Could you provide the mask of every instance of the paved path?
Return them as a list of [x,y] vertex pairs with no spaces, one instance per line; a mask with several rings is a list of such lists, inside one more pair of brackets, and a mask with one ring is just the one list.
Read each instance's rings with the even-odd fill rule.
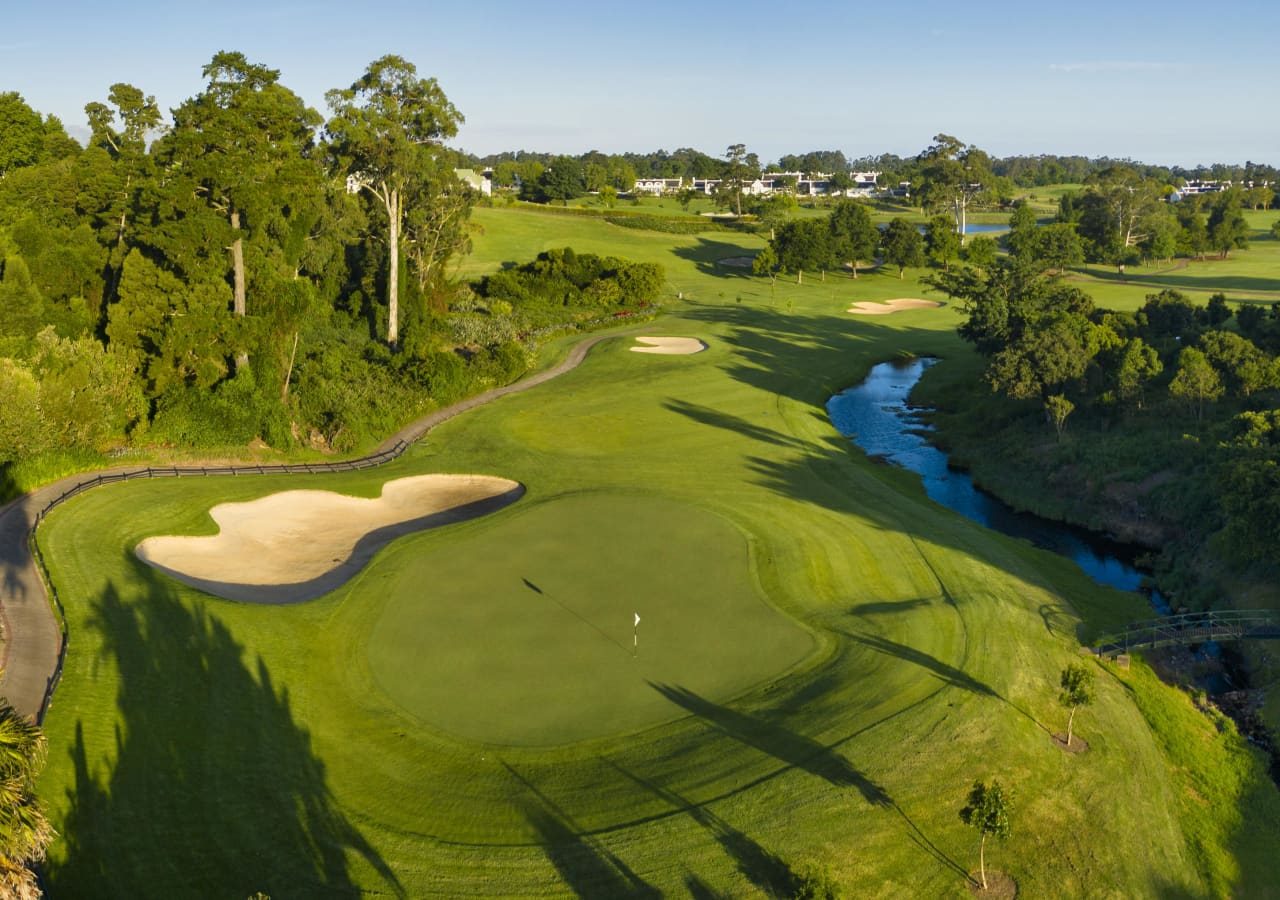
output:
[[[0,692],[18,712],[35,718],[42,717],[46,696],[53,685],[62,648],[62,634],[28,543],[39,511],[73,487],[94,480],[103,475],[145,472],[146,466],[129,466],[68,476],[21,497],[0,508],[0,622],[3,628],[3,649],[0,653]],[[479,394],[421,417],[384,441],[373,456],[394,448],[399,441],[414,442],[443,421],[504,396],[528,390],[576,368],[596,344],[622,334],[615,332],[589,338],[575,345],[565,359],[557,365],[515,383]],[[284,467],[265,466],[259,467],[264,474],[280,471]]]

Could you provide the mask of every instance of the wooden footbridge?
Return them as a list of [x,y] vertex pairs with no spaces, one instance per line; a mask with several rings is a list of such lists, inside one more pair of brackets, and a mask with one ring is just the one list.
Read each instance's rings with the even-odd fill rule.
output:
[[1096,650],[1100,656],[1115,656],[1135,650],[1157,648],[1178,645],[1257,639],[1280,639],[1280,612],[1253,610],[1233,610],[1178,614],[1130,624],[1123,631],[1100,638]]

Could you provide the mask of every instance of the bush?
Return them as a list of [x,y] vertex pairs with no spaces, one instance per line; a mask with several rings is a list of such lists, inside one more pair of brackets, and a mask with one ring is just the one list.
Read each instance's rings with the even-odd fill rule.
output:
[[801,866],[795,877],[795,900],[840,900],[844,895],[841,887],[834,877],[829,866],[814,862],[810,862]]

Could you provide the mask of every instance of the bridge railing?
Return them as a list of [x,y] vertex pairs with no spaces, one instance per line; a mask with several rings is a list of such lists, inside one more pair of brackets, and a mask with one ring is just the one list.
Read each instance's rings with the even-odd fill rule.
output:
[[1102,637],[1096,643],[1099,655],[1113,655],[1139,649],[1149,649],[1174,645],[1255,638],[1280,638],[1280,613],[1254,610],[1217,610],[1179,614],[1129,624],[1122,631]]

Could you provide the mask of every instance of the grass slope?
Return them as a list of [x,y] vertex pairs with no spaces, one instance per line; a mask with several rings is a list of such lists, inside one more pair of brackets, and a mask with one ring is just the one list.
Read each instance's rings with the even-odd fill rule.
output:
[[[47,722],[51,760],[40,785],[62,837],[47,867],[51,894],[67,896],[341,896],[373,892],[415,896],[787,896],[801,862],[822,859],[856,896],[967,896],[963,873],[976,864],[976,837],[956,816],[974,779],[996,776],[1015,791],[1014,835],[987,858],[1017,879],[1024,896],[1195,896],[1276,891],[1272,857],[1280,805],[1258,759],[1230,729],[1220,731],[1138,665],[1129,674],[1100,669],[1098,702],[1076,719],[1091,752],[1066,756],[1049,739],[1065,718],[1055,699],[1058,674],[1088,634],[1144,614],[1138,599],[1094,586],[1068,562],[983,529],[928,502],[914,477],[867,460],[833,430],[821,406],[828,396],[899,351],[961,356],[953,308],[862,318],[844,313],[851,301],[925,295],[920,284],[889,274],[775,285],[716,268],[714,259],[752,252],[759,242],[735,235],[688,239],[518,211],[482,210],[474,272],[557,245],[661,262],[688,299],[650,333],[700,336],[710,349],[689,357],[630,354],[628,339],[606,342],[563,378],[451,420],[392,466],[351,475],[131,483],[93,491],[55,511],[38,535],[67,606],[71,635],[66,672]],[[430,723],[409,693],[394,697],[379,687],[379,664],[408,680],[409,658],[371,663],[370,648],[422,633],[421,679],[437,678],[453,653],[471,667],[451,706],[484,708],[522,640],[550,640],[541,627],[496,643],[459,623],[421,619],[399,606],[416,592],[463,620],[519,576],[546,591],[552,579],[573,576],[579,596],[617,591],[619,604],[635,605],[634,585],[609,578],[610,561],[664,558],[673,537],[687,545],[671,571],[694,572],[697,555],[739,595],[766,598],[751,634],[762,663],[739,684],[699,682],[710,663],[674,658],[647,676],[664,714],[555,748],[468,741]],[[213,600],[161,577],[132,558],[131,549],[146,534],[210,531],[209,506],[308,485],[374,496],[385,479],[421,472],[488,472],[527,484],[527,499],[489,519],[398,541],[347,587],[307,605],[265,608]],[[807,630],[815,647],[796,668],[770,644]],[[599,552],[602,566],[556,563],[557,553]],[[537,710],[520,710],[522,734],[539,738]],[[690,618],[708,643],[722,641],[706,618]],[[732,527],[741,555],[717,558],[734,541],[715,536]],[[548,662],[552,678],[590,662]],[[565,618],[561,640],[571,647],[577,622]]]

